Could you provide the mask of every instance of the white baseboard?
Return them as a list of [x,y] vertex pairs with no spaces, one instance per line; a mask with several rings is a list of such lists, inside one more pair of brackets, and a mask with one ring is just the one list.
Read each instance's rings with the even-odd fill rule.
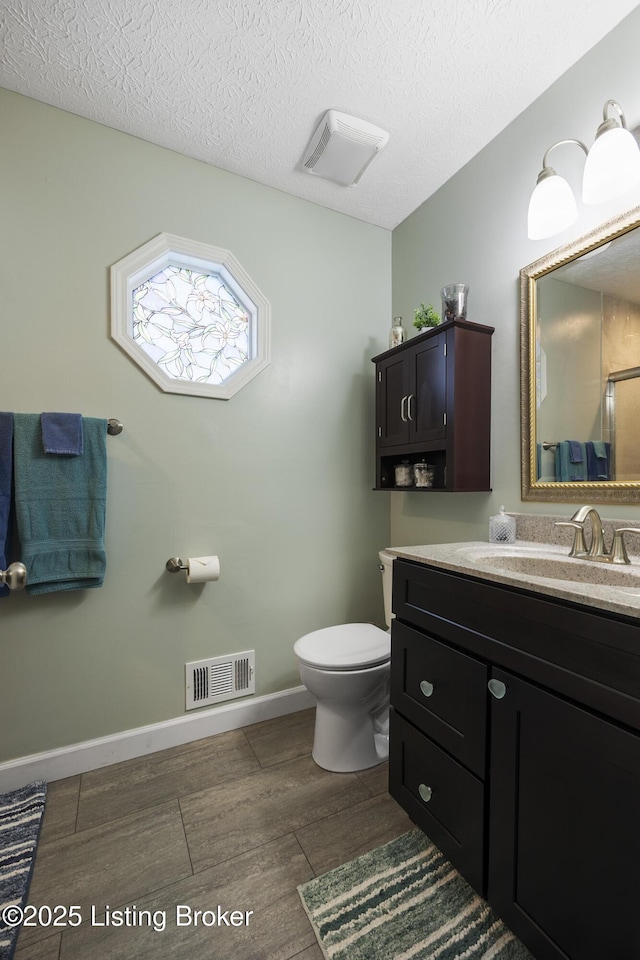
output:
[[281,716],[315,706],[315,699],[303,685],[275,693],[200,710],[196,713],[51,750],[0,763],[0,793],[19,788],[35,780],[54,781],[200,739],[265,720]]

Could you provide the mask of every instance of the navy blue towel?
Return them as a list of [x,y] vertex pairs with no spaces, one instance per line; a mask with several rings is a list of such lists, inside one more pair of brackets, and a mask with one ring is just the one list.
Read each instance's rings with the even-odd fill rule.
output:
[[43,448],[46,454],[77,456],[83,454],[83,436],[82,415],[73,413],[45,412],[41,414],[41,421]]
[[[12,412],[0,412],[0,570],[6,569],[9,550],[10,523],[12,496],[12,458],[14,419]],[[6,585],[0,585],[0,597],[6,596],[9,592]]]
[[610,443],[596,442],[588,441],[586,446],[588,481],[609,480],[610,476],[609,457]]

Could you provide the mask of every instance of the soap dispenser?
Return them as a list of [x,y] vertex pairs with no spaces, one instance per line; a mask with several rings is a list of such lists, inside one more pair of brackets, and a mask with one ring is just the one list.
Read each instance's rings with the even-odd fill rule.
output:
[[505,514],[504,506],[501,506],[499,514],[489,518],[489,541],[493,543],[504,543],[511,544],[516,542],[516,523],[515,518]]

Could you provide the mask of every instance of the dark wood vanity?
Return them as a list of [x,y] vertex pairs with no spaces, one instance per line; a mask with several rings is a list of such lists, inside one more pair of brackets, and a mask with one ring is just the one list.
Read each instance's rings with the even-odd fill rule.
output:
[[640,948],[640,620],[405,559],[394,560],[391,686],[390,792],[475,889],[485,898],[538,960],[639,960]]

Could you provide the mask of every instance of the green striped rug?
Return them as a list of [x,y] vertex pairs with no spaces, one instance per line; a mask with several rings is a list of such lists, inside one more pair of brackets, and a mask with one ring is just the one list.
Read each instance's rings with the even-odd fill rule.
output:
[[534,960],[530,954],[421,831],[416,829],[385,845],[299,887],[299,893],[325,958],[329,960],[485,960]]

